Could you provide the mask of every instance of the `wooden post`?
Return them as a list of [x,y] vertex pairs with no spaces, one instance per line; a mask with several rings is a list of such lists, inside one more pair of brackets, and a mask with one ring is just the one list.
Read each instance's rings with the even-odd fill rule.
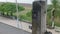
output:
[[33,2],[33,6],[32,17],[32,34],[44,34],[46,31],[46,7],[47,9],[46,5],[46,1],[44,0],[40,0],[42,1],[37,1]]

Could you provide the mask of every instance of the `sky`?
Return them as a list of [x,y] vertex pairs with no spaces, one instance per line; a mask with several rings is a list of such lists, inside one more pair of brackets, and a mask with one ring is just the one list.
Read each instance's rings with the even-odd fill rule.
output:
[[[20,3],[24,3],[33,4],[31,3],[35,0],[17,0],[19,4]],[[0,0],[0,2],[11,2],[15,3],[17,1],[13,0]],[[47,0],[47,4],[51,4],[50,0]]]

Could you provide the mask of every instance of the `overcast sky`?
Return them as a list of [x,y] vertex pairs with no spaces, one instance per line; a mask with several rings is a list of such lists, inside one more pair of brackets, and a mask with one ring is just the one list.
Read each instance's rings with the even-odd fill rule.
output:
[[[20,3],[26,3],[33,4],[31,3],[35,0],[17,0],[19,4]],[[0,2],[15,2],[15,0],[0,0]],[[51,4],[50,0],[48,0],[47,4]]]

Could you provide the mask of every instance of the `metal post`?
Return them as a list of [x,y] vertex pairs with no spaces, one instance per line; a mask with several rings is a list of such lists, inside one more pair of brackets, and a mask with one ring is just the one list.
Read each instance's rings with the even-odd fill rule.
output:
[[53,29],[55,24],[54,23],[54,14],[55,8],[53,8],[51,12],[51,17],[52,27]]
[[16,11],[17,15],[17,26],[19,29],[19,22],[18,15],[19,17],[18,12],[18,5],[17,0],[16,1],[16,9],[17,13]]

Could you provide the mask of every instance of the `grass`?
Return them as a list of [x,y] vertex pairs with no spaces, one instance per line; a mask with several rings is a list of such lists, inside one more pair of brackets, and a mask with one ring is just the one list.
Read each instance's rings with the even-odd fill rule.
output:
[[27,14],[21,15],[20,16],[20,20],[25,20],[31,22],[32,22],[32,18],[31,11],[29,12],[25,13]]

